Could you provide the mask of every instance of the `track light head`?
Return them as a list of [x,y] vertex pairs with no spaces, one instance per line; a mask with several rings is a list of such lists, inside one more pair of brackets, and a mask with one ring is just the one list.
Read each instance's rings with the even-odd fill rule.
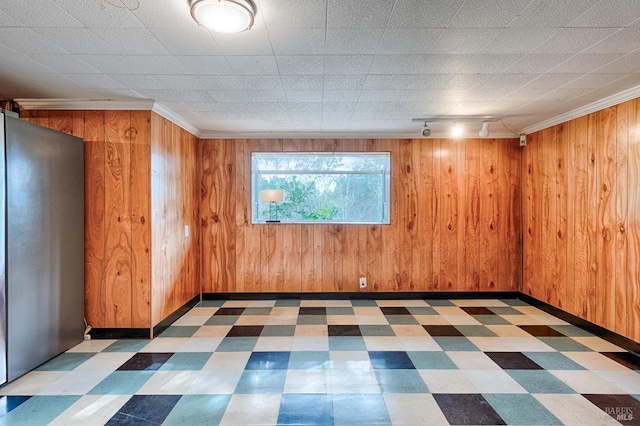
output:
[[489,136],[489,123],[488,121],[484,121],[481,129],[479,132],[479,136],[481,137],[485,137]]
[[456,138],[461,137],[464,131],[463,127],[459,124],[455,122],[454,122],[452,127],[451,129],[451,133],[454,138]]
[[422,132],[421,132],[423,137],[429,137],[431,134],[431,130],[428,126],[428,124],[426,121],[424,125],[423,124]]

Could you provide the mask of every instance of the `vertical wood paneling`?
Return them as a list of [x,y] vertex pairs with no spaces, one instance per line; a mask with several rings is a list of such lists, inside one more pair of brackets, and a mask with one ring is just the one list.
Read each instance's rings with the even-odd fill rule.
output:
[[515,291],[519,290],[521,261],[520,248],[520,168],[521,148],[513,140],[498,140],[498,147],[499,152],[498,157],[501,163],[499,170],[499,180],[500,196],[499,203],[500,209],[498,229],[498,246],[502,248],[502,261],[498,261],[498,278],[501,288],[508,288]]
[[151,262],[150,231],[151,191],[151,155],[150,140],[151,136],[150,119],[150,111],[132,111],[130,129],[129,129],[131,161],[130,185],[131,189],[131,230],[132,282],[132,328],[147,328],[151,326],[150,304]]
[[106,283],[104,275],[105,237],[105,130],[104,111],[86,111],[84,115],[85,163],[85,316],[88,323],[95,327],[108,327],[106,311]]
[[614,331],[623,335],[628,334],[628,310],[626,292],[627,285],[626,281],[627,275],[627,254],[628,250],[627,235],[627,201],[629,197],[627,174],[628,170],[627,158],[628,154],[628,121],[629,103],[624,103],[617,106],[616,117],[616,137],[615,180],[615,222],[612,230],[615,240],[615,279],[616,287],[613,292],[614,319],[615,323]]
[[[513,290],[517,284],[519,232],[519,194],[515,188],[519,183],[519,162],[517,149],[501,148],[496,140],[478,140],[454,141],[436,139],[426,142],[422,140],[236,140],[232,141],[202,140],[202,173],[201,178],[203,231],[201,280],[205,292],[229,291],[234,292],[313,292],[358,291],[357,278],[362,275],[368,278],[367,291],[445,291],[478,290],[482,268],[487,290]],[[287,224],[250,224],[250,154],[256,151],[283,151],[387,151],[391,153],[391,223],[387,225]],[[233,193],[235,209],[230,219],[236,224],[231,229],[214,233],[210,227],[212,211],[223,211],[225,202],[222,192]],[[229,250],[237,256],[232,270],[224,271]],[[514,234],[510,244],[500,245],[501,232]],[[229,160],[236,165],[233,173],[223,172]],[[499,263],[513,258],[515,265],[506,268]],[[225,244],[230,239],[236,242],[234,248]],[[230,191],[228,182],[234,182],[235,189]],[[224,154],[227,149],[233,149],[233,154]]]
[[640,98],[629,102],[628,123],[629,134],[628,145],[628,171],[627,175],[628,183],[627,226],[628,250],[627,255],[626,296],[628,311],[626,336],[640,342],[640,132],[637,128],[640,124]]
[[[640,314],[638,258],[640,254],[639,211],[640,165],[638,100],[633,100],[530,135],[524,158],[523,207],[525,236],[524,243],[524,292],[603,327],[640,342]],[[541,229],[532,226],[537,210],[543,211],[543,225]],[[555,258],[548,255],[538,256],[537,239],[543,240],[542,252],[554,250]],[[542,179],[543,199],[532,196],[540,185],[536,182],[539,175]],[[541,175],[530,169],[536,155],[542,171]],[[550,173],[555,168],[554,189],[550,184]],[[550,147],[554,147],[556,156],[550,155]]]
[[132,327],[132,293],[131,282],[132,278],[131,261],[131,220],[130,216],[131,206],[130,171],[130,141],[127,135],[130,124],[130,111],[105,111],[105,158],[106,162],[105,173],[105,267],[107,318],[107,322],[118,327]]

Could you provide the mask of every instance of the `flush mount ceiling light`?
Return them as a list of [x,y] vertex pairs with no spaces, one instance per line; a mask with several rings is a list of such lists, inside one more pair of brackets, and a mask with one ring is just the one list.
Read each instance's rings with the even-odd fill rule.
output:
[[250,29],[254,22],[254,18],[256,11],[255,7],[251,0],[191,0],[191,14],[194,20],[199,24],[213,31],[223,33],[238,33]]

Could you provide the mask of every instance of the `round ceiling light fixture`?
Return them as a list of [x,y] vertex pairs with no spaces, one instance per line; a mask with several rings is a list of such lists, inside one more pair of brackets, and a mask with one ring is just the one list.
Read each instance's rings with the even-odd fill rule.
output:
[[254,4],[249,0],[191,0],[191,14],[194,20],[199,24],[213,31],[223,33],[237,33],[245,31],[251,28],[254,22],[254,18],[256,11]]

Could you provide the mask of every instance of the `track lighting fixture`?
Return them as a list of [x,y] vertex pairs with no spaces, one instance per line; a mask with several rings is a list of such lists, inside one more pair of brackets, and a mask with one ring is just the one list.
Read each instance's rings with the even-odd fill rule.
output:
[[478,134],[481,137],[485,137],[489,136],[489,123],[488,121],[484,121],[482,125],[482,127]]
[[452,127],[451,130],[451,135],[455,138],[462,136],[464,130],[462,126],[459,124],[455,122],[454,122]]
[[422,129],[422,136],[427,137],[429,137],[431,134],[431,130],[428,126],[428,124],[425,120],[425,122]]

